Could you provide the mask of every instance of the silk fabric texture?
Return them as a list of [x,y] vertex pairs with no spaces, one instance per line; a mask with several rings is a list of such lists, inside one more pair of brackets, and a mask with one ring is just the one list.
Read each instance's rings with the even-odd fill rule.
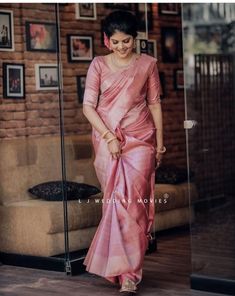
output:
[[92,127],[92,141],[95,153],[94,166],[103,194],[103,200],[102,217],[83,264],[88,272],[102,276],[111,282],[121,284],[126,277],[138,284],[142,278],[142,267],[145,253],[148,246],[149,237],[154,218],[155,157],[156,151],[156,128],[148,104],[160,103],[160,85],[156,59],[146,54],[141,54],[126,68],[114,71],[109,67],[104,56],[98,56],[94,58],[89,67],[86,80],[83,104],[94,107],[102,120],[110,131],[117,136],[121,146],[121,157],[115,160],[109,151],[106,141],[94,127]]

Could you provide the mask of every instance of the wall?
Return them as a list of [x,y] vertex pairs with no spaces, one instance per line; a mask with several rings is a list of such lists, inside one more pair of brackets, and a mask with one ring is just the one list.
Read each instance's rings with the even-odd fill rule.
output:
[[[3,62],[24,63],[26,71],[26,95],[25,99],[4,99],[2,96],[3,91],[2,86],[2,63],[0,65],[0,140],[21,137],[29,137],[43,135],[59,134],[59,97],[57,91],[50,91],[44,92],[35,90],[34,67],[35,63],[55,63],[57,58],[56,53],[43,53],[26,51],[25,32],[25,20],[55,22],[55,12],[53,4],[0,4],[0,9],[6,9],[13,10],[14,14],[15,48],[15,52],[4,52],[0,51],[1,61]],[[60,12],[61,55],[63,64],[64,106],[64,115],[65,131],[66,135],[75,134],[85,134],[90,132],[91,127],[82,113],[82,105],[78,101],[76,75],[85,75],[88,69],[89,63],[72,63],[68,62],[67,51],[67,34],[88,34],[94,36],[94,55],[103,55],[108,53],[107,49],[101,44],[101,19],[107,15],[111,10],[104,7],[104,4],[97,4],[97,20],[91,21],[75,19],[75,9],[73,3],[65,5],[60,5]],[[153,29],[149,34],[149,39],[157,39],[158,64],[160,72],[164,72],[165,78],[165,87],[166,95],[162,102],[164,118],[164,136],[167,153],[165,157],[165,163],[172,163],[180,165],[186,165],[185,140],[185,135],[183,127],[184,113],[184,105],[183,90],[177,91],[174,88],[174,69],[182,68],[182,56],[179,60],[179,63],[162,63],[161,35],[161,27],[176,27],[179,34],[181,31],[181,19],[180,14],[177,16],[165,16],[158,14],[158,4],[152,4],[153,14]]]

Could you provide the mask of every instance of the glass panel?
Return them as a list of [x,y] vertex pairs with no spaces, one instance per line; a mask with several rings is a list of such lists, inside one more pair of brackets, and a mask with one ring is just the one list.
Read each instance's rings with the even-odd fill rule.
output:
[[59,29],[60,37],[61,61],[63,68],[62,116],[64,131],[65,172],[68,188],[72,189],[67,191],[67,217],[64,218],[68,221],[66,234],[68,248],[65,256],[68,258],[67,264],[72,266],[72,273],[74,274],[86,267],[81,262],[89,246],[94,235],[101,216],[101,198],[99,203],[95,203],[94,199],[88,199],[84,193],[85,191],[83,184],[92,185],[100,188],[95,172],[93,163],[94,159],[94,153],[91,141],[91,128],[82,111],[82,107],[83,95],[87,70],[91,61],[96,54],[94,44],[96,38],[100,41],[101,33],[94,36],[94,30],[98,25],[96,11],[98,4],[86,3],[80,7],[76,4],[69,4],[67,5],[59,4],[59,16],[60,20]]
[[[54,4],[0,4],[0,19],[1,35],[0,40],[1,72],[3,76],[3,85],[1,85],[0,152],[0,180],[1,184],[0,195],[0,251],[10,254],[30,255],[44,257],[52,257],[64,253],[64,223],[61,173],[62,169],[61,165],[60,107],[59,98],[57,64],[57,22]],[[34,195],[27,191],[36,185],[51,181],[59,181],[46,186],[34,189]],[[58,197],[59,201],[51,201]],[[45,200],[46,196],[50,201]]]
[[196,275],[235,280],[235,203],[234,199],[235,161],[235,136],[235,119],[234,115],[235,105],[234,79],[235,75],[234,69],[235,45],[234,39],[235,25],[235,5],[226,3],[211,3],[209,4],[183,4],[183,33],[184,55],[186,119],[196,121],[197,125],[192,129],[187,130],[188,143],[188,152],[190,169],[193,173],[198,192],[198,200],[191,199],[191,206],[194,210],[195,216],[191,225],[192,259],[192,273]]

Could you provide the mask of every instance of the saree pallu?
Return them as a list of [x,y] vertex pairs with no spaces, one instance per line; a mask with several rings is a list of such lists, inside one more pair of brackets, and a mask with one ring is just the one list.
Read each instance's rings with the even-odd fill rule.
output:
[[108,67],[103,56],[97,57],[93,60],[88,70],[83,104],[93,106],[105,124],[117,137],[120,142],[121,150],[121,156],[117,159],[113,159],[108,149],[107,143],[96,130],[92,127],[92,140],[95,152],[94,166],[103,192],[103,199],[102,218],[96,232],[84,261],[87,271],[101,276],[114,283],[121,283],[126,277],[138,284],[142,278],[142,268],[144,257],[148,244],[149,236],[154,218],[155,155],[156,139],[156,129],[148,104],[160,103],[160,88],[159,77],[155,58],[142,53],[127,69],[114,72]]

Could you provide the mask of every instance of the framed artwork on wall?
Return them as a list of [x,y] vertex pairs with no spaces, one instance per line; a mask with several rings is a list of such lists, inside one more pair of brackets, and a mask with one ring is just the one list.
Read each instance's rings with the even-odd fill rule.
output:
[[143,53],[149,54],[148,53],[148,41],[145,39],[137,39],[136,42],[136,51],[138,54]]
[[162,15],[179,15],[180,13],[180,3],[159,3],[158,5],[159,9],[159,13]]
[[75,35],[67,35],[68,54],[68,58],[69,62],[88,62],[92,61],[94,53],[93,52],[93,36],[74,34]]
[[13,17],[13,13],[12,11],[4,10],[0,10],[0,51],[14,51],[14,28]]
[[26,22],[26,46],[28,51],[36,51],[51,52],[55,52],[57,51],[57,47],[56,26],[54,23],[36,22]]
[[156,58],[157,58],[157,45],[156,40],[150,39],[151,40],[141,39],[137,39],[136,42],[136,51],[138,54],[143,53],[147,54]]
[[184,74],[183,69],[175,69],[174,72],[174,86],[175,90],[183,90],[184,88]]
[[19,64],[3,63],[3,97],[5,98],[9,98],[20,99],[25,98],[25,71],[24,64]]
[[35,74],[36,86],[36,90],[58,90],[59,86],[58,75],[58,68],[57,64],[36,64],[35,67]]
[[85,89],[86,77],[86,75],[79,75],[75,78],[77,79],[77,90],[78,98],[78,102],[82,104],[83,102],[84,93]]
[[161,33],[162,53],[162,58],[164,63],[177,63],[178,61],[179,56],[178,55],[178,33],[177,28],[173,27],[162,27],[161,29]]
[[96,20],[97,19],[96,4],[94,3],[75,3],[75,11],[76,19]]

